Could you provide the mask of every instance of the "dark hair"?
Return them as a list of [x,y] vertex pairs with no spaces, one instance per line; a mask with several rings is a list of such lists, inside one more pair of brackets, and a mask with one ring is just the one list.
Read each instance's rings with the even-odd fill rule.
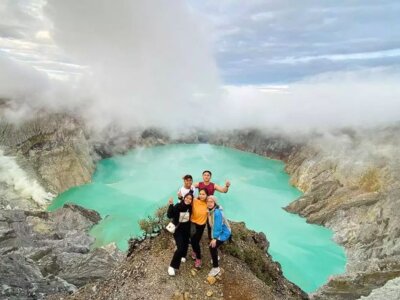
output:
[[206,170],[202,172],[202,175],[204,175],[204,173],[209,173],[210,175],[211,176],[212,176],[212,172],[208,170]]
[[207,189],[201,188],[203,189],[199,189],[199,193],[202,191],[204,191],[208,197],[209,195],[209,193]]
[[185,180],[189,179],[193,180],[192,176],[190,174],[186,174],[188,175],[183,176],[183,180]]
[[193,202],[194,195],[193,197],[193,192],[191,191],[186,194],[185,195],[183,198],[183,200],[187,198],[185,197],[191,196]]

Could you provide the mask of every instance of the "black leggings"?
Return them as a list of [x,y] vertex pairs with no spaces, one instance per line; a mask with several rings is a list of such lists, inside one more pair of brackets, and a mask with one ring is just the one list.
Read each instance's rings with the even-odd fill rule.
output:
[[171,261],[170,266],[174,268],[175,269],[179,269],[181,263],[181,259],[182,257],[186,257],[188,249],[190,234],[190,224],[188,221],[188,225],[184,224],[181,223],[179,227],[175,230],[174,237],[176,244],[177,249],[176,250]]
[[193,236],[191,238],[191,242],[192,248],[196,255],[196,257],[197,259],[201,259],[201,252],[200,243],[206,224],[201,225],[195,224],[197,223],[192,223],[192,226],[195,226],[195,232]]
[[219,266],[218,261],[218,247],[222,245],[225,242],[218,240],[216,242],[216,247],[212,248],[214,247],[209,246],[210,254],[211,254],[213,267],[215,268]]

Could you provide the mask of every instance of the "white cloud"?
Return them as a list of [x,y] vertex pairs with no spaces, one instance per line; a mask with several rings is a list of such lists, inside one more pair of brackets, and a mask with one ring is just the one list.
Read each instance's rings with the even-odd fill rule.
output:
[[[395,64],[400,65],[400,56],[395,51],[400,48],[400,32],[387,29],[400,27],[400,3],[394,0],[376,1],[301,1],[201,1],[191,0],[192,5],[203,14],[204,23],[210,23],[210,33],[215,39],[214,48],[218,51],[217,60],[225,82],[229,84],[244,84],[290,82],[321,73],[353,69],[383,67]],[[252,59],[250,63],[239,64],[243,57]]]
[[46,30],[42,30],[37,32],[36,31],[35,37],[36,39],[40,40],[44,41],[43,40],[47,41],[51,40],[50,32]]
[[228,108],[224,112],[223,124],[218,124],[226,127],[243,127],[274,128],[278,131],[299,131],[319,129],[321,130],[344,127],[369,127],[400,122],[400,74],[396,71],[384,69],[375,69],[355,72],[341,72],[329,73],[319,76],[312,77],[288,86],[226,86],[223,106]]
[[400,57],[400,49],[392,49],[388,50],[370,52],[356,53],[344,54],[322,55],[313,56],[293,57],[288,57],[280,59],[272,60],[270,61],[276,63],[294,64],[302,62],[308,62],[321,59],[326,59],[334,61],[355,60],[373,59],[377,58]]
[[270,12],[260,12],[262,13],[257,13],[250,16],[250,19],[257,22],[261,21],[270,20],[274,19],[275,17],[274,13]]
[[[314,64],[308,69],[297,65],[291,69],[280,69],[273,62],[275,56],[265,56],[264,51],[279,52],[279,66],[284,65],[282,59],[304,64],[327,59],[343,63],[351,59],[355,60],[375,57],[397,58],[398,50],[320,54],[307,55],[300,40],[261,38],[256,33],[257,27],[236,26],[219,28],[218,35],[226,44],[218,45],[225,50],[222,54],[229,60],[228,71],[253,82],[247,86],[231,84],[221,88],[214,57],[199,27],[201,21],[191,14],[182,0],[167,4],[163,1],[153,2],[134,2],[127,0],[120,1],[118,6],[108,1],[49,0],[45,16],[41,17],[37,26],[27,31],[30,38],[0,38],[0,97],[14,99],[14,104],[7,108],[7,116],[14,121],[24,118],[43,108],[52,111],[67,111],[79,114],[99,129],[113,122],[127,129],[143,126],[158,126],[166,129],[196,127],[214,128],[263,127],[273,127],[279,130],[302,130],[348,126],[366,126],[399,121],[400,71],[394,67],[332,72],[304,79],[304,73],[313,74],[332,68],[329,64],[323,69],[316,70]],[[256,84],[260,77],[265,68],[276,79],[281,71],[286,76],[297,76],[303,80],[286,84]],[[246,4],[247,22],[255,23],[248,16],[254,15],[251,4]],[[358,42],[371,44],[371,38],[359,38]],[[321,41],[319,47],[327,47],[332,44]],[[285,55],[286,51],[297,53],[293,57]],[[242,13],[238,8],[235,14],[239,19]],[[341,47],[346,47],[347,43],[337,44]],[[253,38],[259,43],[251,43]],[[229,5],[229,1],[220,5]],[[231,44],[226,38],[232,38]]]
[[86,100],[92,99],[88,110],[84,115],[99,127],[115,122],[124,127],[143,126],[154,126],[169,127],[180,126],[180,118],[187,120],[192,124],[201,124],[202,115],[194,116],[197,107],[201,106],[206,97],[210,104],[218,95],[219,79],[215,61],[205,39],[183,1],[176,1],[172,4],[163,1],[147,2],[133,2],[129,0],[120,1],[117,5],[106,0],[72,1],[49,0],[45,10],[47,16],[52,23],[50,34],[56,45],[62,49],[74,63],[85,66],[80,89],[84,91]]

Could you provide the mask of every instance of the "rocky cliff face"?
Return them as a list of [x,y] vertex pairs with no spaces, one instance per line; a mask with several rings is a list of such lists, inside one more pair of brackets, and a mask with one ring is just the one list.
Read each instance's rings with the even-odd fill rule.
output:
[[[43,207],[46,202],[46,198],[51,198],[49,192],[55,194],[63,191],[71,187],[89,182],[95,167],[91,153],[91,148],[85,136],[82,125],[75,119],[67,115],[54,114],[40,116],[24,123],[17,125],[4,122],[0,122],[0,159],[8,163],[8,168],[0,167],[0,184],[4,184],[0,203],[2,207],[21,208],[26,209]],[[6,184],[10,188],[6,194],[5,190]],[[19,196],[19,200],[15,199],[15,191]],[[15,200],[6,202],[6,198]],[[20,182],[22,177],[26,182]]]
[[238,130],[231,132],[220,132],[209,134],[207,141],[211,144],[220,145],[238,149],[244,151],[253,153],[275,159],[286,161],[290,155],[298,150],[303,145],[299,142],[291,142],[289,137],[271,133],[267,134],[259,130],[251,129],[246,130]]
[[90,246],[94,239],[87,234],[87,230],[102,219],[97,212],[74,205],[67,205],[55,212],[12,210],[0,210],[0,299],[42,299],[48,294],[60,292],[74,292],[78,287],[95,280],[105,278],[122,258],[120,252],[111,247],[98,249],[90,252]]
[[85,136],[82,124],[78,120],[66,115],[54,114],[38,116],[21,124],[11,124],[4,121],[0,122],[0,291],[0,299],[43,299],[46,295],[61,292],[72,292],[84,284],[106,277],[122,258],[120,252],[113,246],[91,250],[90,245],[95,241],[86,232],[101,219],[98,213],[73,205],[68,205],[55,212],[47,212],[43,210],[54,195],[71,187],[89,182],[95,167],[92,148]]
[[[306,218],[310,222],[324,225],[331,228],[335,231],[335,240],[346,248],[348,260],[347,271],[345,275],[331,279],[329,283],[314,295],[314,299],[355,299],[363,295],[368,295],[372,289],[382,286],[387,281],[400,275],[400,181],[399,175],[400,167],[398,155],[400,135],[398,130],[393,128],[383,129],[345,137],[347,141],[341,144],[339,149],[328,141],[324,143],[320,140],[316,140],[312,150],[308,147],[304,147],[289,157],[287,169],[292,176],[292,182],[305,191],[305,195],[287,207],[288,211],[298,213]],[[310,156],[310,151],[318,153]],[[342,141],[343,137],[339,136],[337,140]]]
[[279,138],[267,136],[258,131],[241,132],[221,137],[214,137],[210,141],[216,144],[232,147],[283,160],[287,163],[286,170],[291,176],[291,182],[304,192],[303,196],[288,206],[287,211],[297,213],[306,218],[308,222],[326,226],[334,230],[336,241],[345,247],[348,260],[346,274],[334,277],[313,296],[314,299],[357,299],[363,295],[367,295],[374,289],[382,286],[389,280],[400,276],[400,168],[399,158],[400,134],[398,128],[385,128],[361,132],[347,131],[336,132],[331,135],[308,136],[299,143],[288,142],[292,139]]

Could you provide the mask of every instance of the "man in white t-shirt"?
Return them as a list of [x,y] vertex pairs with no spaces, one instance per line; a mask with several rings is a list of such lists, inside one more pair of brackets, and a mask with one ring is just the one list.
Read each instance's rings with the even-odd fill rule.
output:
[[183,176],[183,186],[179,189],[177,194],[179,199],[182,200],[185,195],[189,193],[191,193],[195,196],[196,196],[196,189],[193,184],[193,179],[191,175],[187,174],[188,175]]

